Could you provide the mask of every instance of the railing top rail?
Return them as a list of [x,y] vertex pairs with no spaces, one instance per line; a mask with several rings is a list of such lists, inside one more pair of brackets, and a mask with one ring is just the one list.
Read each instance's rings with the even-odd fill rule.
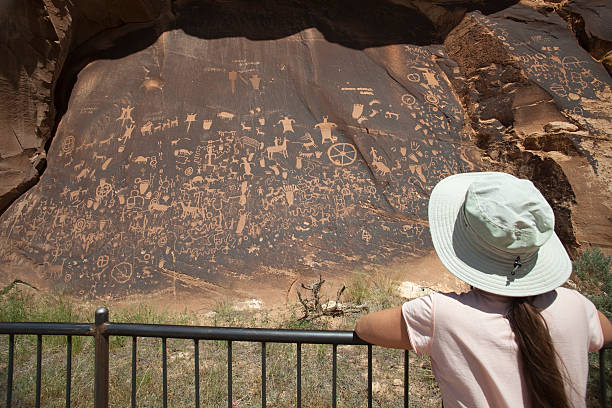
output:
[[94,325],[89,323],[69,323],[47,322],[0,322],[0,334],[21,334],[44,335],[65,335],[88,336],[93,336],[94,332]]
[[209,340],[249,341],[256,342],[335,344],[352,345],[367,345],[368,343],[362,340],[352,331],[304,330],[273,329],[259,328],[245,328],[198,326],[159,325],[148,324],[108,323],[105,328],[105,334],[123,336],[178,338]]
[[[126,336],[194,339],[205,340],[220,340],[283,343],[337,344],[348,345],[365,345],[370,344],[360,339],[353,331],[305,330],[227,327],[145,324],[119,323],[104,323],[103,333],[107,335]],[[0,322],[0,334],[35,335],[60,335],[93,336],[95,324],[91,323],[26,322]],[[602,346],[602,349],[612,349],[612,341]]]

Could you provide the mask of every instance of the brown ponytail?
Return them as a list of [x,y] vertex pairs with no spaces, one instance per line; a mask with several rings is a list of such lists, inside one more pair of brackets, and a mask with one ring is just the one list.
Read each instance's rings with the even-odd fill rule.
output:
[[557,361],[557,354],[546,323],[539,310],[528,302],[526,298],[514,298],[512,308],[507,316],[517,341],[522,364],[522,371],[532,408],[572,408],[566,392],[563,377]]

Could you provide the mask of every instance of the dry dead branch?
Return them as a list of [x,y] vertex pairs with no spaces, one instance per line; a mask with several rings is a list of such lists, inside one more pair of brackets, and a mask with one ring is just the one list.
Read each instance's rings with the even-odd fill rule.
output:
[[312,320],[324,316],[338,316],[350,313],[357,313],[368,308],[366,304],[358,305],[348,302],[344,303],[340,302],[340,298],[346,289],[345,285],[338,289],[335,300],[321,301],[321,287],[325,282],[319,274],[319,280],[309,285],[300,284],[301,287],[311,292],[311,297],[303,297],[299,289],[296,289],[298,298],[304,309],[304,315],[298,320]]

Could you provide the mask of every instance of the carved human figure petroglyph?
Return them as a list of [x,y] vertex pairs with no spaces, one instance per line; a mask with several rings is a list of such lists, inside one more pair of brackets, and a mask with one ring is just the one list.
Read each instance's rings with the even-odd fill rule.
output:
[[283,138],[283,142],[279,146],[278,142],[278,138],[275,138],[275,142],[274,140],[275,145],[274,146],[270,146],[266,148],[268,159],[272,159],[274,153],[280,153],[286,158],[288,157],[287,148],[287,140],[284,136]]
[[126,107],[122,107],[121,110],[121,115],[115,120],[121,120],[122,122],[122,126],[126,125],[125,124],[125,120],[129,120],[132,124],[134,121],[131,116],[132,111],[135,108],[129,105]]
[[435,73],[424,68],[418,68],[424,73],[422,74],[426,81],[429,86],[434,87],[439,87],[439,85],[440,85],[438,81],[435,77]]
[[294,132],[292,125],[296,121],[293,119],[291,119],[287,116],[283,116],[285,117],[277,122],[277,123],[282,124],[283,128],[283,133],[290,132]]
[[125,131],[121,140],[124,143],[131,138],[132,131],[134,130],[135,126],[134,124],[126,126],[126,127]]
[[335,143],[338,137],[331,135],[331,129],[338,126],[332,122],[328,122],[328,116],[324,116],[323,121],[315,125],[315,128],[319,128],[321,132],[321,144],[325,143],[329,140],[330,142]]
[[212,141],[209,141],[207,146],[206,161],[207,161],[206,166],[215,167],[212,162],[213,158],[216,158],[216,153],[214,153],[214,145],[213,147]]

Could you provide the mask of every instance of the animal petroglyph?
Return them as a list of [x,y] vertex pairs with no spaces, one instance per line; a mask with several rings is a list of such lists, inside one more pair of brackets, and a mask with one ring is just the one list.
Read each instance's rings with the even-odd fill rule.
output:
[[287,148],[287,141],[286,137],[283,137],[283,141],[280,145],[278,142],[278,138],[275,138],[274,142],[274,146],[267,146],[266,151],[268,159],[272,159],[275,152],[276,153],[281,153],[283,157],[287,158],[288,157]]
[[141,133],[143,136],[147,134],[150,135],[152,134],[152,128],[153,124],[151,121],[147,121],[140,129]]
[[309,132],[306,132],[304,136],[300,139],[306,141],[301,145],[308,150],[312,147],[314,148],[318,147],[317,146],[312,136]]

